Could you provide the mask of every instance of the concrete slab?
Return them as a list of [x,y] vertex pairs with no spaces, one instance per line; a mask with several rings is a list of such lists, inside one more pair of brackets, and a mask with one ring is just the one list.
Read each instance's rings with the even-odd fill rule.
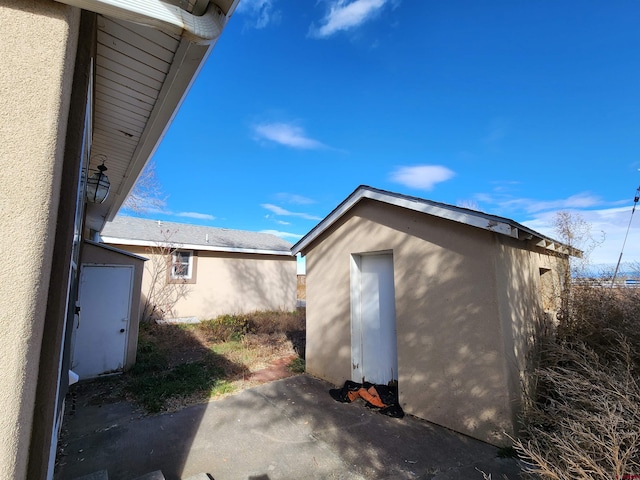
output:
[[166,479],[160,470],[156,470],[156,471],[148,473],[144,475],[135,478],[134,480],[166,480]]
[[107,404],[97,407],[78,399],[74,415],[65,418],[63,443],[66,455],[58,463],[55,480],[67,480],[101,469],[108,470],[110,480],[130,480],[147,472],[161,470],[167,480],[179,480],[204,472],[216,480],[292,480],[296,479],[385,480],[416,479],[420,480],[483,479],[483,473],[492,479],[520,479],[516,460],[498,458],[495,447],[412,417],[394,419],[370,410],[359,403],[344,404],[333,401],[328,392],[334,386],[304,374],[259,386],[221,400],[187,408],[175,413],[143,417],[135,409],[118,404]]
[[106,470],[101,470],[96,472],[95,472],[75,478],[74,480],[108,480],[108,474]]
[[204,473],[200,473],[192,476],[187,477],[189,478],[185,478],[182,480],[214,480],[212,476],[209,475]]

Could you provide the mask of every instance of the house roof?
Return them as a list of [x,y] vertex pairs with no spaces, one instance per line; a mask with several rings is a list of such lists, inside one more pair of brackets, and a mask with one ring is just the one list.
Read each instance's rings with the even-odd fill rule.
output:
[[378,189],[365,185],[361,185],[306,235],[291,248],[293,254],[304,253],[312,243],[324,232],[346,214],[357,204],[364,199],[369,199],[419,212],[508,236],[520,240],[534,241],[537,246],[562,254],[580,256],[581,252],[566,245],[543,235],[521,224],[509,219],[469,209]]
[[146,261],[150,260],[148,258],[137,255],[122,249],[117,248],[103,243],[95,242],[87,239],[83,239],[85,244],[94,246],[101,249],[106,250],[122,255],[139,260]]
[[[89,166],[89,175],[96,171],[104,156],[111,187],[109,195],[103,204],[87,204],[86,224],[91,230],[101,231],[106,222],[113,220],[134,185],[142,170],[155,151],[193,82],[240,0],[167,0],[163,3],[150,1],[56,0],[62,2],[97,12],[97,41],[94,70],[91,158]],[[202,25],[215,26],[211,31],[203,32]]]
[[272,234],[193,225],[123,216],[117,216],[114,220],[106,225],[101,234],[102,239],[105,243],[112,244],[147,246],[170,246],[192,250],[246,253],[253,253],[291,256],[290,243]]

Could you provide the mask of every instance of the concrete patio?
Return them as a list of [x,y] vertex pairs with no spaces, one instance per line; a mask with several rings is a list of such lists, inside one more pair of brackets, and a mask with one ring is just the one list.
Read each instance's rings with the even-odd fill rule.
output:
[[495,480],[520,479],[518,465],[514,459],[499,458],[495,447],[410,416],[400,419],[391,418],[370,410],[360,403],[344,404],[334,401],[327,392],[334,386],[307,375],[299,375],[258,386],[210,403],[189,407],[174,413],[147,416],[126,401],[100,402],[90,396],[88,388],[75,397],[75,405],[68,406],[55,480],[70,480],[101,471],[107,471],[109,480],[131,480],[160,470],[167,480],[179,480],[191,477],[221,480],[290,480],[309,479],[380,480],[417,479],[421,480],[468,479],[483,479],[483,473]]

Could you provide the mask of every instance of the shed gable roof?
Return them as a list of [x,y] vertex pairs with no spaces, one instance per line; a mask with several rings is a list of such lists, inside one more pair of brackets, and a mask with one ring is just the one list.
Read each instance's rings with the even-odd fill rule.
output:
[[512,220],[478,211],[424,199],[374,188],[366,185],[361,185],[306,235],[291,248],[293,254],[303,253],[319,236],[348,212],[359,202],[364,199],[369,199],[419,212],[508,236],[520,240],[533,240],[535,245],[561,254],[578,256],[582,253],[566,245],[543,235],[527,227]]
[[113,244],[147,246],[171,245],[180,248],[195,250],[282,255],[291,256],[290,243],[274,235],[265,233],[202,226],[154,220],[124,216],[118,216],[106,225],[101,234],[104,243]]

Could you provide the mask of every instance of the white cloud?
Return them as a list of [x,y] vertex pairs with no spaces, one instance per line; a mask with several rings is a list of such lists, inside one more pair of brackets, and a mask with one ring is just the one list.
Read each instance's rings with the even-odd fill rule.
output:
[[437,165],[419,165],[421,166],[403,167],[398,167],[390,176],[391,180],[407,187],[424,190],[431,190],[438,183],[446,181],[453,177],[455,173],[446,167]]
[[273,0],[242,0],[238,5],[237,12],[248,17],[247,24],[251,27],[258,29],[262,29],[271,24],[276,24],[280,22],[281,18],[281,12],[275,9]]
[[205,220],[215,220],[216,216],[215,218],[213,215],[195,212],[180,212],[173,215],[176,215],[174,216],[191,218]]
[[315,203],[315,201],[307,197],[302,196],[297,194],[283,193],[276,194],[276,198],[284,202],[293,204],[302,205],[311,204]]
[[495,119],[490,122],[487,133],[483,139],[483,143],[490,145],[494,145],[498,143],[505,138],[508,133],[509,127],[509,122],[504,119]]
[[289,147],[301,149],[316,149],[325,148],[325,145],[318,141],[309,137],[301,127],[288,123],[265,123],[254,126],[254,131],[258,139],[265,139]]
[[[631,216],[632,205],[619,206],[619,202],[605,202],[599,197],[586,192],[578,193],[567,198],[543,201],[527,198],[517,198],[500,192],[496,194],[478,194],[473,197],[480,202],[492,206],[485,208],[487,212],[513,219],[542,234],[560,241],[553,225],[558,211],[566,211],[578,215],[590,228],[590,234],[597,246],[588,254],[588,263],[594,265],[615,265],[620,255]],[[628,239],[625,245],[622,260],[624,262],[640,262],[640,244],[637,240],[640,236],[640,221],[636,216],[631,223]],[[582,249],[589,249],[587,245],[577,245]]]
[[289,238],[298,239],[302,238],[302,235],[293,233],[274,230],[262,230],[261,233],[266,233],[274,235],[283,238]]
[[152,214],[176,217],[190,218],[202,220],[214,220],[217,218],[215,216],[208,214],[196,212],[176,212],[166,208],[149,207],[151,208],[145,208],[144,213],[148,215]]
[[[591,228],[591,234],[595,241],[602,241],[589,255],[589,264],[606,264],[615,266],[620,256],[631,217],[631,207],[617,208],[590,210],[574,210]],[[624,248],[622,262],[640,262],[640,242],[632,240],[640,238],[640,221],[634,216],[629,232],[628,238]],[[553,226],[553,219],[558,211],[549,211],[537,214],[533,218],[521,223],[539,232],[552,238],[558,238]]]
[[303,218],[309,220],[321,220],[321,218],[310,214],[299,212],[292,212],[276,205],[270,204],[262,204],[261,206],[266,209],[277,215],[282,216],[291,216]]
[[531,212],[537,212],[547,210],[552,210],[577,209],[593,207],[602,203],[602,199],[587,193],[580,193],[564,199],[548,201],[527,201],[527,205],[524,205],[526,211]]
[[529,198],[517,198],[497,188],[495,194],[487,194],[481,193],[474,196],[477,201],[497,205],[502,212],[500,215],[507,215],[505,212],[513,211],[518,212],[535,213],[549,211],[584,209],[595,207],[603,203],[601,198],[586,192],[576,194],[564,199],[546,200],[537,200]]
[[379,13],[382,8],[388,3],[388,0],[356,0],[349,2],[345,0],[332,0],[330,4],[328,13],[322,21],[319,27],[312,25],[309,31],[310,36],[318,38],[326,38],[340,31],[348,30],[359,26],[372,18]]

